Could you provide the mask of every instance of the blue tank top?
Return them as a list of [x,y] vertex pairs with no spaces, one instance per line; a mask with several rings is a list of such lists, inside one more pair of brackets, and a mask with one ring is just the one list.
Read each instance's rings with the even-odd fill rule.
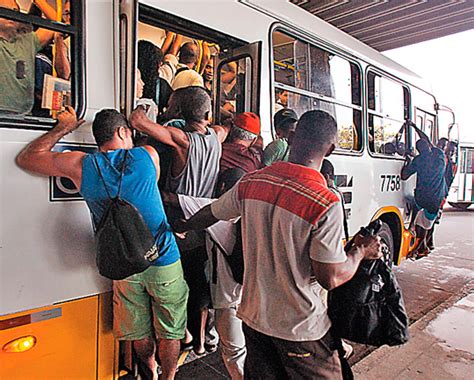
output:
[[[156,169],[152,159],[144,147],[137,147],[128,151],[126,166],[122,182],[121,197],[136,207],[143,217],[150,230],[155,237],[159,248],[160,256],[152,265],[158,266],[169,265],[179,260],[180,256],[173,232],[167,220],[157,182]],[[107,152],[105,155],[101,153],[89,154],[84,157],[81,189],[81,193],[92,213],[95,225],[98,224],[106,209],[109,199],[103,183],[97,171],[93,156],[95,156],[107,186],[108,191],[112,197],[117,195],[120,176],[125,155],[124,149]]]

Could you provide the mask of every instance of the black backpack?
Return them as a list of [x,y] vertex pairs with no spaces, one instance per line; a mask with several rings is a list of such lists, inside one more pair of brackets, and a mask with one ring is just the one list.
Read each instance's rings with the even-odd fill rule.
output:
[[[409,338],[408,326],[409,322],[405,308],[402,293],[394,274],[385,262],[380,260],[363,260],[353,278],[344,284],[330,291],[328,295],[328,314],[332,322],[332,330],[337,337],[350,340],[354,342],[376,346],[380,346],[386,344],[391,346],[406,343]],[[374,229],[373,223],[362,230],[369,231]]]
[[103,276],[113,280],[120,280],[137,273],[141,273],[150,266],[152,262],[158,258],[158,248],[153,236],[139,211],[130,203],[120,198],[121,187],[127,159],[128,151],[126,151],[124,157],[117,195],[112,198],[95,157],[93,156],[98,173],[104,185],[105,190],[109,199],[109,203],[105,212],[101,219],[95,232],[97,250],[96,257],[96,262],[99,272]]

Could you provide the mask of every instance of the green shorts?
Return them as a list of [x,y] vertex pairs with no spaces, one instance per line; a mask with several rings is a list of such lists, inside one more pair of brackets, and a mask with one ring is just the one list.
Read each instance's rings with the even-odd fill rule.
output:
[[186,319],[186,310],[188,295],[188,287],[184,279],[181,261],[166,266],[151,266],[143,272],[129,277],[123,280],[113,282],[113,299],[114,333],[117,340],[139,340],[152,336],[163,339],[181,339],[185,337]]

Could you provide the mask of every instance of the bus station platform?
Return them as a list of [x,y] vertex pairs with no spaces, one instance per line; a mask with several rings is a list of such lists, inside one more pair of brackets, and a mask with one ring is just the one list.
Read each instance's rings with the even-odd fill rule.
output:
[[[471,379],[474,372],[474,338],[472,334],[474,327],[474,281],[470,281],[463,289],[440,304],[410,326],[410,341],[402,346],[392,347],[384,346],[374,350],[361,359],[357,351],[351,361],[355,379],[373,380],[384,379],[388,380],[417,379],[444,379],[448,380]],[[179,368],[176,379],[230,379],[219,353],[215,352],[202,358],[197,358]],[[361,346],[357,344],[356,351]]]

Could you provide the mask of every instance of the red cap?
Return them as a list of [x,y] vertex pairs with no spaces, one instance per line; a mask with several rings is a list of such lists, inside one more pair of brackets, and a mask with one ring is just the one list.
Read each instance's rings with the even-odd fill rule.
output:
[[260,121],[259,117],[255,114],[251,112],[246,112],[235,115],[234,122],[235,126],[247,131],[256,135],[260,135]]

